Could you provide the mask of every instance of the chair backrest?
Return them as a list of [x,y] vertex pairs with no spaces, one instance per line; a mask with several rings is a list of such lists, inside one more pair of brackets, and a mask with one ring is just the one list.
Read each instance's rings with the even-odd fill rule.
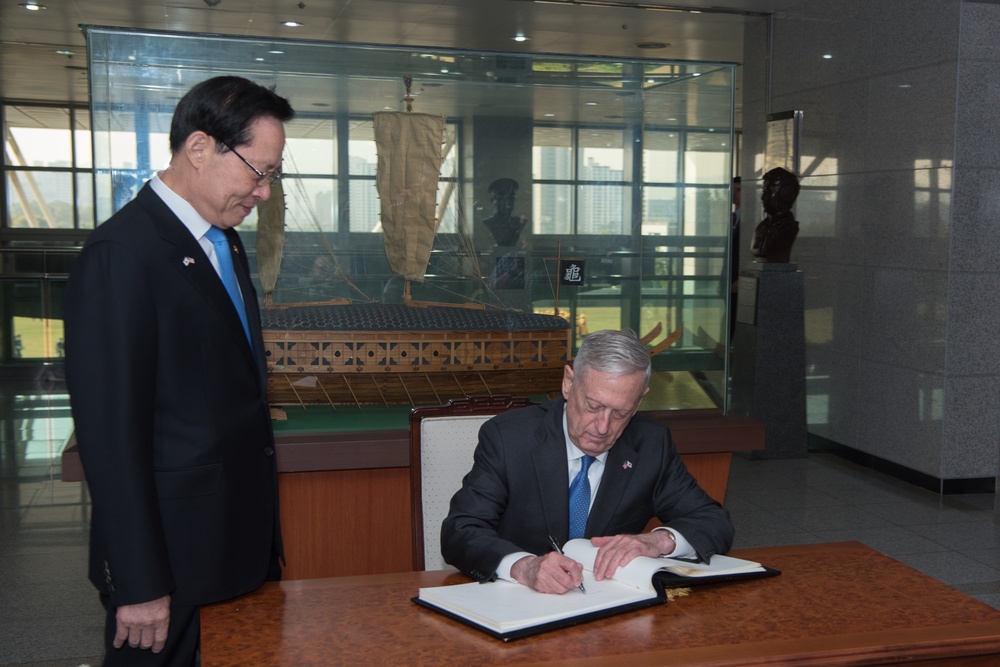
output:
[[503,395],[493,396],[471,396],[464,399],[452,400],[443,406],[413,408],[410,413],[410,477],[412,500],[413,570],[436,570],[449,568],[440,555],[440,527],[448,512],[451,498],[460,487],[464,477],[471,469],[480,426],[494,416],[509,409],[531,405],[528,399]]

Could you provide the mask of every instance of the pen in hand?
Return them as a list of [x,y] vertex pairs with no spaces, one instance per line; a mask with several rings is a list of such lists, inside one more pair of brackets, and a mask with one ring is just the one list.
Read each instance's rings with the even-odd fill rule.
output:
[[[548,538],[553,549],[558,553],[564,556],[564,553],[562,549],[551,535],[549,535]],[[586,590],[582,582],[578,587],[580,591],[586,594]]]

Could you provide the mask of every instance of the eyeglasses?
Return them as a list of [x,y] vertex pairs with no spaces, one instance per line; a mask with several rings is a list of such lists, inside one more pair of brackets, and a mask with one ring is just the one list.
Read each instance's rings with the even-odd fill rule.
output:
[[258,178],[256,182],[257,187],[262,187],[266,185],[270,185],[281,178],[282,174],[280,169],[268,172],[261,171],[247,160],[238,152],[232,147],[225,143],[220,141],[220,143],[227,148],[241,160],[251,169],[257,174]]

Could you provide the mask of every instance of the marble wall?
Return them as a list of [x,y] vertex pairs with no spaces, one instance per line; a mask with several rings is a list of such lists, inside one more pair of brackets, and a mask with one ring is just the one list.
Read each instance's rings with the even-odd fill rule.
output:
[[797,109],[804,111],[801,176],[803,190],[795,210],[802,229],[791,258],[805,274],[806,348],[809,432],[940,479],[995,478],[1000,447],[1000,197],[1000,140],[993,129],[1000,121],[1000,4],[953,0],[828,0],[801,3],[779,16],[748,25],[745,42],[743,101],[743,193],[745,225],[760,219],[759,192],[766,113]]

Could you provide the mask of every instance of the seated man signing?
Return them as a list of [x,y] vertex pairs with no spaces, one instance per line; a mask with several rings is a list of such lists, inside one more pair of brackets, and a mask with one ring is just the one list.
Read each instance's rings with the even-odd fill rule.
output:
[[[561,594],[577,587],[583,580],[582,565],[552,550],[549,535],[560,545],[569,539],[586,537],[599,549],[593,572],[597,581],[612,577],[617,569],[640,555],[707,558],[730,549],[734,531],[727,511],[705,493],[685,468],[665,427],[635,414],[648,388],[651,366],[647,349],[632,332],[604,330],[585,337],[572,367],[565,366],[562,384],[563,399],[500,414],[482,426],[472,468],[451,502],[449,514],[443,523],[441,540],[444,559],[467,575],[481,581],[499,578],[519,582],[541,592]],[[649,533],[640,533],[654,515],[663,524]]]

